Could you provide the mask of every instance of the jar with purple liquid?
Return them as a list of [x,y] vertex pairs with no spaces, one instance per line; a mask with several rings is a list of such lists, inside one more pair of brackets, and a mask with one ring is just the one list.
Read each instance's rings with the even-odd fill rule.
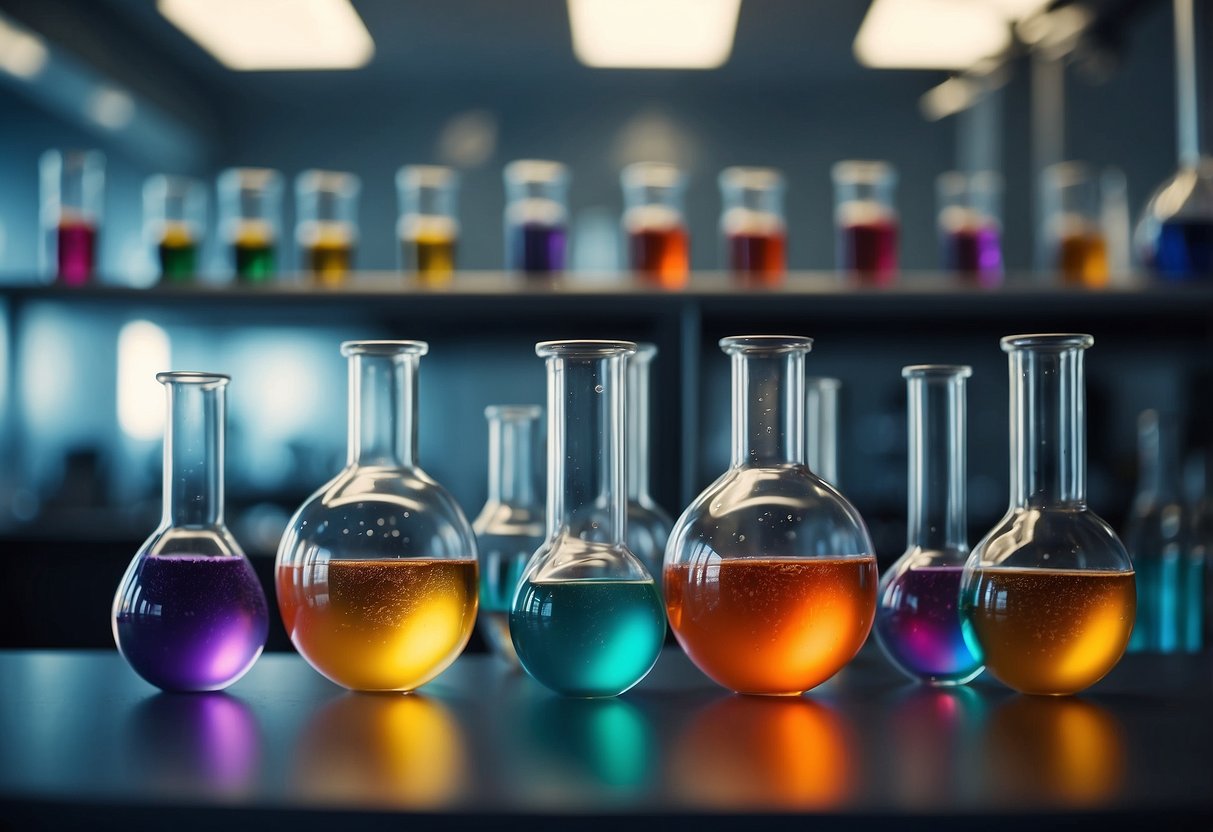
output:
[[253,568],[223,521],[223,456],[226,375],[195,372],[165,372],[156,377],[167,389],[168,417],[164,445],[164,495],[162,524],[137,552],[114,597],[112,624],[115,641],[123,657],[143,679],[167,691],[211,691],[226,688],[249,670],[263,650],[268,630],[267,600]]
[[558,162],[539,160],[517,160],[505,166],[504,173],[507,205],[505,212],[506,264],[508,269],[532,275],[544,275],[562,272],[567,265],[568,231],[567,195],[569,176],[566,166]]
[[942,269],[965,282],[985,287],[993,287],[1002,283],[1004,271],[1001,243],[1000,203],[1002,184],[1000,175],[993,171],[948,171],[939,176],[936,183],[939,208],[938,222]]
[[917,365],[903,368],[903,377],[907,380],[909,457],[908,549],[884,574],[879,587],[875,627],[878,643],[893,664],[912,678],[939,686],[966,684],[982,671],[982,660],[969,649],[963,636],[959,607],[961,575],[969,553],[965,511],[965,380],[972,374],[969,366]]

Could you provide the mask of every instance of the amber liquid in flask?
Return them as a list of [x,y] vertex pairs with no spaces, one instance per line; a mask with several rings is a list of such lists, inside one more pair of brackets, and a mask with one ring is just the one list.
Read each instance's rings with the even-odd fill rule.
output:
[[665,557],[664,590],[671,629],[688,655],[712,680],[739,693],[780,695],[801,693],[829,679],[858,652],[873,625],[878,574],[871,541],[861,518],[845,498],[806,467],[805,457],[804,357],[811,347],[811,339],[788,336],[745,336],[722,339],[721,346],[733,363],[733,466],[693,502],[675,525]]
[[416,465],[416,376],[420,357],[429,349],[425,343],[413,341],[365,341],[343,343],[342,352],[350,361],[350,441],[347,467],[296,511],[279,548],[276,570],[279,606],[286,629],[297,650],[317,671],[336,683],[359,691],[410,691],[435,677],[455,660],[470,638],[478,606],[477,550],[473,531],[451,495]]
[[1094,339],[1082,334],[1013,335],[1001,340],[1009,355],[1011,388],[1012,505],[1000,523],[979,542],[966,563],[960,593],[963,632],[970,648],[984,659],[987,670],[1005,684],[1023,693],[1061,695],[1079,692],[1106,676],[1126,649],[1136,612],[1135,576],[1128,555],[1112,529],[1087,506],[1083,355]]
[[665,288],[679,288],[685,285],[689,276],[689,236],[683,212],[683,202],[686,180],[682,172],[672,165],[657,163],[637,163],[627,166],[620,174],[626,209],[621,223],[628,242],[628,262],[632,271],[641,281]]

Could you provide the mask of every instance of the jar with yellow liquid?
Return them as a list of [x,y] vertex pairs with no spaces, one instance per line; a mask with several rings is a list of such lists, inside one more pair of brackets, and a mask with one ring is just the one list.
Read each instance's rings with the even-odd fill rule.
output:
[[452,496],[417,465],[417,371],[428,344],[418,341],[360,341],[341,345],[350,367],[349,449],[346,468],[305,502],[291,520],[277,553],[276,577],[279,605],[285,628],[297,650],[318,672],[340,685],[358,691],[410,691],[439,675],[459,656],[471,635],[478,608],[477,549],[473,529]]
[[1006,515],[971,552],[961,580],[960,601],[964,638],[975,656],[982,658],[989,673],[1023,694],[1073,695],[1098,681],[1116,665],[1127,647],[1136,612],[1135,574],[1129,556],[1111,527],[1091,510],[1086,501],[1085,401],[1083,356],[1094,340],[1087,334],[1010,335],[1000,342],[1010,362],[1011,470],[1011,505]]
[[454,276],[459,228],[457,205],[459,173],[450,167],[426,165],[406,165],[398,171],[396,179],[399,208],[398,232],[401,269],[406,273],[414,274],[423,285],[440,286],[449,283]]
[[319,170],[306,170],[296,178],[296,211],[297,217],[296,238],[299,254],[299,269],[317,283],[330,286],[340,285],[348,279],[352,270],[358,237],[357,209],[361,186],[360,178],[351,173]]

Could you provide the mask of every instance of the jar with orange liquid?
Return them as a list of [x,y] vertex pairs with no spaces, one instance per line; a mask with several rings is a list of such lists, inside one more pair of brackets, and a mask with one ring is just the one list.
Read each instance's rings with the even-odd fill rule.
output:
[[296,180],[297,218],[296,237],[299,253],[299,270],[321,285],[335,286],[344,283],[352,270],[358,235],[357,209],[361,186],[361,180],[355,174],[334,171],[308,170],[299,174]]
[[346,468],[305,502],[290,521],[277,555],[276,577],[279,605],[285,628],[297,650],[316,670],[339,685],[358,691],[411,691],[438,675],[457,658],[470,637],[478,609],[477,547],[473,530],[452,496],[417,465],[417,375],[419,360],[429,349],[420,341],[361,341],[341,345],[350,366],[349,448]]
[[689,238],[683,208],[687,177],[674,165],[647,162],[628,165],[621,174],[625,206],[622,223],[627,246],[629,267],[642,281],[665,288],[680,288],[686,285],[689,275]]
[[779,171],[768,168],[730,167],[721,172],[719,179],[722,201],[720,229],[726,252],[727,267],[735,279],[747,285],[774,286],[783,282],[786,270],[786,227],[783,208],[785,181]]
[[1088,507],[1086,497],[1085,401],[1083,356],[1094,340],[1085,334],[1010,335],[1000,342],[1010,358],[1011,469],[1011,506],[1002,520],[980,541],[967,560],[961,582],[960,601],[964,638],[992,675],[1021,693],[1059,695],[1077,693],[1107,675],[1124,652],[1134,623],[1136,606],[1135,576],[1129,556],[1111,527]]
[[1097,288],[1106,287],[1110,281],[1107,244],[1100,224],[1100,201],[1099,180],[1089,166],[1080,162],[1065,162],[1049,166],[1043,171],[1044,234],[1053,267],[1064,285]]
[[829,679],[854,657],[867,637],[874,619],[878,575],[873,546],[862,518],[850,503],[806,465],[804,363],[813,340],[795,336],[739,336],[719,342],[732,363],[732,459],[730,468],[693,501],[675,525],[664,560],[664,589],[670,626],[691,660],[714,681],[741,694],[797,695]]

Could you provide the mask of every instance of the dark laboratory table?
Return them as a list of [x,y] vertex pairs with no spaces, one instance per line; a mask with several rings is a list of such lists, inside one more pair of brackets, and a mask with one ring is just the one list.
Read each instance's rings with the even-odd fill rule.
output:
[[645,682],[616,700],[560,699],[490,656],[466,655],[416,695],[361,695],[344,692],[318,675],[294,654],[269,654],[225,694],[161,694],[135,676],[115,652],[0,652],[0,828],[180,829],[404,829],[514,826],[588,829],[753,827],[758,814],[763,829],[1032,829],[1055,828],[1213,829],[1213,656],[1127,656],[1108,678],[1080,697],[1021,697],[984,678],[969,687],[942,691],[907,683],[869,646],[842,673],[807,696],[786,698],[740,697],[713,686],[677,649],[668,649]]

